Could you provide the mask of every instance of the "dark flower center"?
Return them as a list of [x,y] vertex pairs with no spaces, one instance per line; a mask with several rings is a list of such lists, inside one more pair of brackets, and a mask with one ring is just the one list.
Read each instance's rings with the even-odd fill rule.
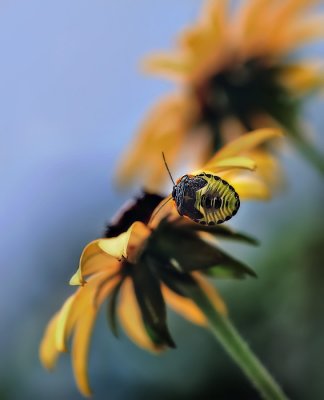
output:
[[220,133],[220,124],[225,118],[233,116],[239,119],[239,120],[248,131],[254,129],[252,119],[259,114],[269,114],[281,124],[290,130],[294,130],[296,126],[296,115],[298,102],[280,83],[278,79],[278,73],[282,67],[275,65],[270,65],[259,59],[252,59],[243,64],[237,65],[213,76],[203,84],[194,89],[194,93],[197,97],[201,108],[201,118],[199,122],[203,124],[207,124],[213,134],[214,140],[214,150],[219,149],[223,143]]

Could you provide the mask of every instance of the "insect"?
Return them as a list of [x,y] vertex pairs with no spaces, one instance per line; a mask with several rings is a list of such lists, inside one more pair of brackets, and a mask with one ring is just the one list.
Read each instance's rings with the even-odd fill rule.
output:
[[168,201],[172,198],[176,205],[178,213],[182,216],[185,216],[198,223],[204,225],[211,225],[220,224],[232,218],[237,212],[240,206],[240,201],[239,196],[235,190],[228,182],[213,174],[203,172],[196,175],[184,175],[175,183],[166,162],[164,154],[162,153],[164,162],[170,177],[173,183],[173,190],[171,196]]

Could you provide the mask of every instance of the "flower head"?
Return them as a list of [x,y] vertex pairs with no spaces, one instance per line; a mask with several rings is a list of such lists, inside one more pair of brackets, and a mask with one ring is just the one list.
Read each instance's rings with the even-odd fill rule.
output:
[[[151,214],[162,198],[155,195],[146,194],[131,206],[131,214],[128,209],[107,231],[108,236],[123,231],[116,236],[95,240],[86,246],[81,256],[78,270],[69,283],[80,286],[73,295],[68,298],[49,323],[40,346],[40,358],[45,367],[50,369],[54,367],[59,353],[68,350],[68,339],[72,337],[71,357],[76,381],[80,391],[86,396],[91,394],[87,369],[90,338],[98,311],[103,302],[108,299],[109,321],[113,332],[118,336],[118,320],[132,340],[138,345],[145,349],[156,353],[168,347],[175,347],[175,343],[168,328],[166,304],[192,322],[203,326],[207,324],[207,318],[196,304],[197,300],[210,304],[219,314],[226,315],[226,306],[217,291],[204,276],[243,278],[248,275],[255,276],[254,272],[244,264],[222,251],[215,242],[215,237],[242,240],[255,245],[254,239],[224,227],[201,226],[178,216],[171,207],[167,213],[159,213],[154,219],[147,223],[148,213]],[[142,215],[144,223],[140,221],[132,222],[133,215]],[[140,210],[145,209],[144,217]]]
[[[138,137],[123,161],[119,172],[121,182],[127,183],[140,173],[150,188],[161,183],[160,165],[156,162],[158,154],[162,151],[168,153],[169,162],[173,167],[187,154],[200,166],[225,143],[242,134],[254,129],[278,125],[284,128],[297,145],[324,172],[323,158],[318,154],[306,138],[298,115],[303,98],[324,85],[323,62],[303,60],[294,57],[294,51],[307,42],[322,37],[324,33],[324,15],[310,13],[310,5],[317,2],[290,0],[284,1],[260,0],[244,1],[236,13],[232,14],[227,0],[208,0],[198,21],[182,33],[179,39],[177,49],[171,53],[162,53],[149,57],[145,64],[146,70],[175,80],[180,86],[180,92],[165,97],[154,107],[140,130]],[[263,152],[262,156],[273,164],[273,160],[269,152]]]

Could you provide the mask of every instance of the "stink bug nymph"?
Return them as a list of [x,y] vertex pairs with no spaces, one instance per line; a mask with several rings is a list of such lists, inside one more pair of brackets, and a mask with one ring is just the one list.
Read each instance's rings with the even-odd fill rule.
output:
[[163,153],[162,153],[165,165],[173,183],[173,190],[170,198],[174,200],[178,212],[181,216],[185,216],[198,223],[204,225],[213,225],[223,223],[233,217],[237,212],[240,206],[240,201],[239,196],[233,187],[227,182],[214,174],[202,172],[196,175],[184,175],[175,183],[170,172]]

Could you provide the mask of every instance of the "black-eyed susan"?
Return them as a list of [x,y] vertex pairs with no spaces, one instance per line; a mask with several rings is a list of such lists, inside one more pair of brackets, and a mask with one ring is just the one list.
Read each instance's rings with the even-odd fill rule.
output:
[[[173,167],[188,155],[200,165],[225,143],[242,134],[254,129],[273,126],[283,127],[293,140],[310,159],[324,172],[324,159],[310,143],[299,115],[300,108],[305,97],[324,85],[323,61],[301,60],[295,51],[309,41],[324,37],[324,16],[321,10],[315,14],[311,8],[319,1],[291,0],[244,0],[236,13],[231,10],[227,0],[210,0],[205,3],[200,19],[180,35],[177,49],[172,53],[163,53],[151,56],[145,63],[146,71],[175,79],[180,86],[178,93],[163,98],[150,112],[131,148],[122,161],[119,172],[120,182],[126,183],[142,175],[143,181],[153,188],[162,181],[157,155],[162,151],[168,153],[169,164]],[[274,163],[271,155],[263,151],[262,156],[267,162]]]
[[[129,229],[116,237],[99,239],[87,245],[81,256],[79,269],[69,282],[73,285],[81,285],[75,293],[67,299],[62,307],[49,323],[40,347],[40,357],[45,367],[52,369],[60,352],[67,351],[67,341],[72,337],[71,357],[76,381],[80,391],[85,395],[91,395],[87,370],[89,345],[94,323],[100,306],[108,298],[109,315],[112,331],[117,332],[117,315],[125,331],[136,344],[149,351],[158,352],[167,347],[176,347],[167,326],[165,302],[177,312],[194,323],[206,326],[207,320],[204,314],[192,300],[192,296],[200,296],[214,306],[218,313],[226,315],[226,306],[216,290],[204,277],[200,270],[215,276],[231,276],[239,279],[247,275],[254,275],[252,270],[203,239],[200,235],[206,228],[200,231],[194,223],[177,218],[170,221],[165,218],[158,222],[155,228],[138,221],[132,224]],[[217,233],[225,237],[253,242],[253,240],[223,227],[211,229],[207,234],[212,238]]]
[[[125,210],[107,230],[106,237],[93,241],[85,247],[81,256],[78,270],[69,282],[73,285],[80,285],[76,292],[65,302],[49,323],[40,346],[40,357],[43,364],[50,369],[54,367],[59,353],[67,351],[69,338],[72,337],[71,357],[76,381],[81,392],[85,395],[91,394],[87,370],[89,348],[91,335],[99,307],[108,299],[109,320],[114,334],[118,333],[118,320],[132,340],[143,348],[156,353],[168,347],[175,347],[175,343],[168,328],[166,305],[170,306],[177,312],[192,322],[206,327],[211,325],[227,349],[249,377],[254,380],[261,391],[278,390],[269,377],[265,378],[265,372],[258,367],[260,379],[255,376],[256,360],[248,361],[245,348],[244,358],[240,358],[241,350],[237,353],[228,340],[237,342],[237,336],[229,322],[225,304],[215,288],[207,281],[206,276],[236,278],[256,275],[251,269],[219,248],[216,238],[241,240],[254,245],[255,240],[243,234],[235,232],[224,226],[202,226],[179,216],[173,204],[169,203],[157,213],[162,197],[147,194]],[[245,171],[255,169],[254,160],[244,156],[238,156],[237,142],[233,142],[213,159],[208,168],[219,175],[232,173],[231,180]],[[264,197],[265,193],[260,196],[260,187],[257,180],[248,180],[242,175],[243,180],[236,185],[242,198]],[[260,137],[274,136],[274,130],[240,138],[240,149],[248,153],[254,145],[260,144]]]

